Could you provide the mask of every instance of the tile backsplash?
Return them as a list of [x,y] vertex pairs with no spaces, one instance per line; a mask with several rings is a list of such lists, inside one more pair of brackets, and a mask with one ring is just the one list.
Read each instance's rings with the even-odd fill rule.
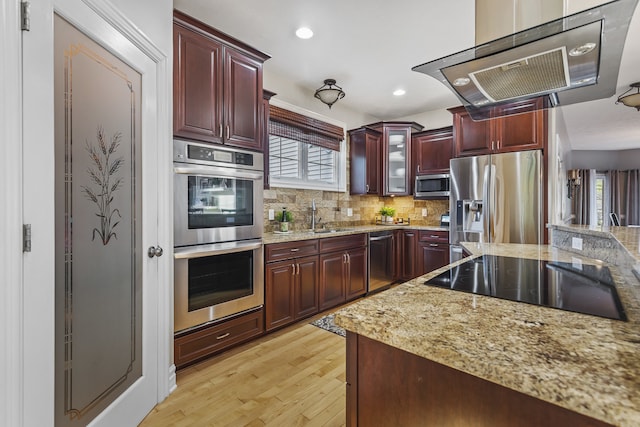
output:
[[[449,210],[448,200],[414,200],[413,196],[395,197],[386,197],[351,195],[347,193],[316,190],[306,190],[282,188],[273,188],[264,191],[264,223],[265,232],[270,232],[276,230],[278,225],[276,221],[268,220],[268,212],[270,208],[276,212],[281,211],[285,206],[293,215],[293,223],[289,225],[291,230],[302,230],[310,228],[311,220],[311,205],[314,198],[316,203],[316,219],[320,218],[317,227],[342,227],[374,224],[380,208],[384,206],[389,206],[396,209],[396,217],[405,219],[410,218],[411,224],[420,225],[438,226],[440,222],[440,216]],[[427,217],[422,217],[423,209],[427,209]],[[352,216],[348,216],[349,207],[353,211]]]

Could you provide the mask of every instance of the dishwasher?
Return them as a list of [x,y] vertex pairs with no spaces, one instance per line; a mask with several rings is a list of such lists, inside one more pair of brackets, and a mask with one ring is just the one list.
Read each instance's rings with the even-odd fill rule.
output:
[[393,231],[389,230],[374,232],[369,233],[369,269],[368,292],[372,292],[392,284],[394,280],[395,271],[394,264],[395,257],[394,252],[394,238]]

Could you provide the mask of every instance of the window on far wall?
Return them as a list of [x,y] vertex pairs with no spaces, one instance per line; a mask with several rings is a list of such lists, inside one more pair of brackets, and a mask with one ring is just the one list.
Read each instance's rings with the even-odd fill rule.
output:
[[325,122],[316,118],[309,117],[288,109],[272,106],[269,124],[269,179],[271,187],[279,187],[326,190],[331,191],[346,191],[346,161],[344,135],[343,128]]
[[591,212],[591,226],[602,226],[605,222],[605,212],[609,212],[609,184],[605,173],[595,172],[595,179],[592,180],[591,197],[592,202],[590,206]]

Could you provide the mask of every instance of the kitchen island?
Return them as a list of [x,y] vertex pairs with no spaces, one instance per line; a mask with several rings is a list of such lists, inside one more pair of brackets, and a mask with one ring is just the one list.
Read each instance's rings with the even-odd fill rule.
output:
[[[420,420],[420,425],[605,425],[640,426],[640,284],[628,267],[608,265],[628,320],[620,321],[427,286],[422,283],[451,268],[445,267],[344,308],[336,313],[335,322],[348,331],[347,354],[347,400],[348,422],[360,425],[409,425]],[[467,244],[466,249],[475,256],[487,254],[585,264],[601,262],[548,246],[507,244]]]

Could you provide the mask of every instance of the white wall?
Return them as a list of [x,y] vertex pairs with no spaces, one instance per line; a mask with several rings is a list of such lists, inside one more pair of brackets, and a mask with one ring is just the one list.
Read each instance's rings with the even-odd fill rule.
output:
[[400,118],[399,121],[413,121],[424,126],[424,130],[436,129],[453,125],[453,116],[447,109],[442,109],[438,110],[428,111],[417,114]]
[[571,155],[568,135],[561,109],[549,109],[548,114],[549,119],[548,124],[547,170],[548,172],[548,223],[553,224],[561,224],[565,222],[569,219],[571,213],[569,200],[567,196],[567,188],[566,184],[567,170],[571,169]]
[[[173,0],[110,0],[114,5],[144,33],[145,33],[152,42],[171,59],[172,55],[173,38],[172,34]],[[172,89],[172,82],[168,81],[169,89]]]
[[585,169],[608,170],[621,170],[636,169],[640,168],[640,149],[632,149],[630,150],[606,151],[607,150],[597,151],[593,150],[587,151],[576,150],[572,151],[572,169]]

